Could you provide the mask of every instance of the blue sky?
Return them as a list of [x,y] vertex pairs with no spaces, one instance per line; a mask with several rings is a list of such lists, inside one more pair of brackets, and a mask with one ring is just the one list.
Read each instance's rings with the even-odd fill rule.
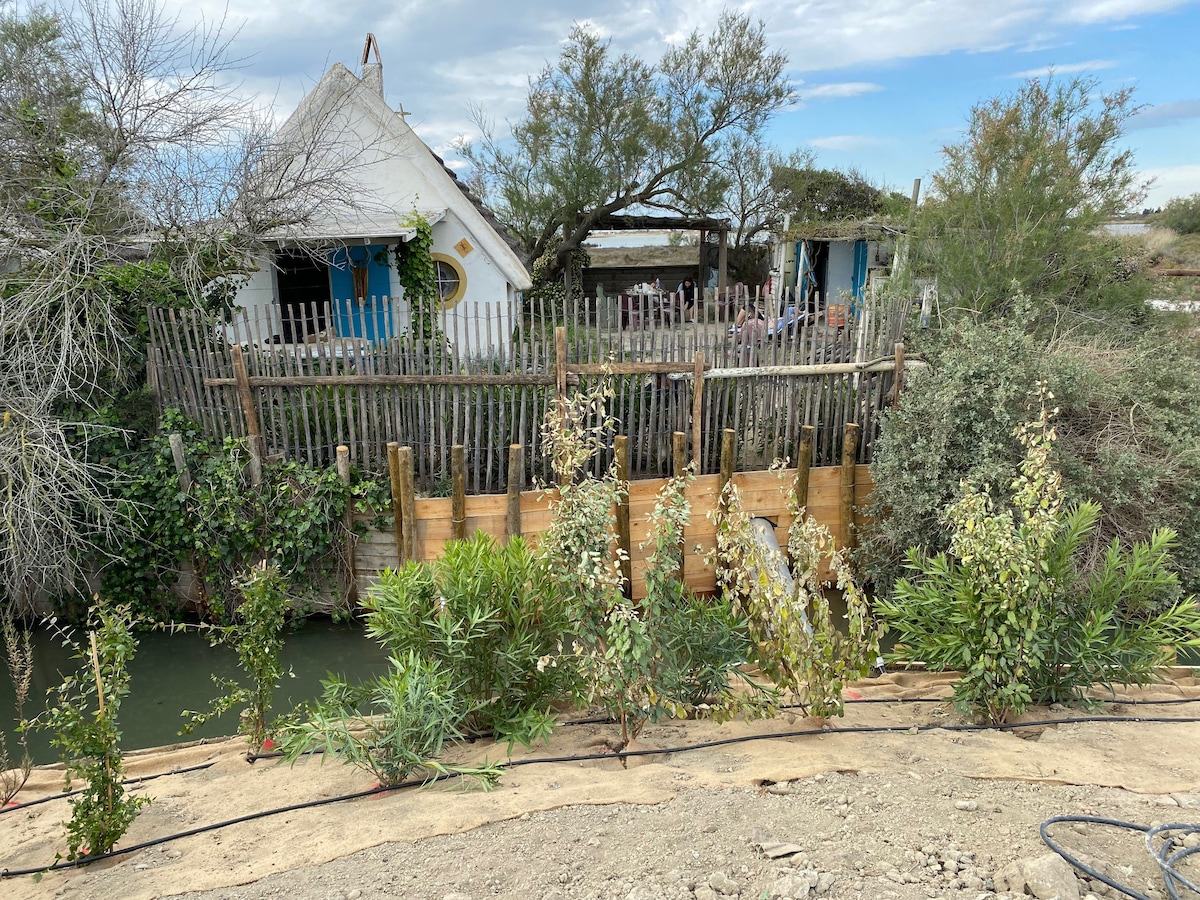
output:
[[412,112],[409,121],[428,144],[445,155],[454,139],[475,133],[469,109],[476,103],[500,124],[520,116],[529,78],[555,57],[574,22],[585,22],[612,39],[614,48],[654,59],[694,28],[709,30],[725,5],[763,19],[774,44],[787,52],[800,103],[775,117],[768,138],[782,149],[813,147],[819,166],[858,168],[871,178],[908,193],[914,177],[926,179],[940,164],[940,148],[961,134],[973,104],[1015,91],[1023,78],[1054,68],[1061,78],[1083,73],[1096,77],[1103,92],[1131,86],[1144,111],[1131,122],[1125,139],[1144,175],[1155,178],[1145,205],[1200,191],[1200,0],[821,0],[725,3],[706,0],[611,0],[607,2],[554,2],[550,0],[399,0],[386,4],[361,0],[188,0],[165,0],[183,24],[225,16],[228,28],[239,29],[232,48],[244,60],[242,89],[267,98],[284,117],[333,61],[357,71],[366,32],[375,33],[382,53],[387,100]]

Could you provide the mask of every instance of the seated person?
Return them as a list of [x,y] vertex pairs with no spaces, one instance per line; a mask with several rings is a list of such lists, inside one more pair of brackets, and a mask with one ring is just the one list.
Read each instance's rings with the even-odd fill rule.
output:
[[677,287],[676,292],[682,298],[683,316],[684,320],[693,322],[695,321],[696,287],[694,280],[689,276]]
[[728,330],[730,335],[740,335],[747,338],[758,338],[766,335],[769,329],[769,324],[765,313],[755,305],[739,309],[734,325]]

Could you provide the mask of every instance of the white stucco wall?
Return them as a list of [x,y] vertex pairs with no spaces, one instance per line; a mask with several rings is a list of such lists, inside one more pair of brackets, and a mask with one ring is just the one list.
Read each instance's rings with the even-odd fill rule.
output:
[[[335,246],[336,240],[315,241],[315,236],[343,235],[361,242],[364,236],[375,238],[373,245],[402,230],[401,220],[417,209],[436,221],[433,226],[434,252],[443,254],[461,267],[466,283],[464,297],[443,316],[446,333],[473,356],[506,343],[517,292],[529,278],[501,237],[481,218],[470,201],[402,118],[344,68],[335,65],[280,131],[280,141],[316,122],[327,144],[346,158],[344,168],[355,187],[347,193],[353,202],[324,204],[316,219],[278,237],[283,245],[301,241],[310,246]],[[277,300],[277,289],[270,262],[266,261],[237,296],[237,303],[253,313],[265,314]],[[390,296],[400,293],[395,269],[390,270]],[[481,316],[505,316],[504,321],[493,321],[490,336]],[[464,255],[455,246],[465,238],[473,249]]]

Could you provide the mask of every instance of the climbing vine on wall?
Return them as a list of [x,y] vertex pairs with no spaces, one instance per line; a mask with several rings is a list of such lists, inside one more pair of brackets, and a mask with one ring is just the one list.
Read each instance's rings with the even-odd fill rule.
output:
[[436,267],[432,256],[433,244],[432,225],[424,215],[415,210],[401,221],[401,226],[414,228],[417,233],[408,241],[398,244],[395,255],[398,278],[410,310],[410,339],[415,343],[436,348],[444,347],[446,340],[440,322],[440,307],[436,277]]

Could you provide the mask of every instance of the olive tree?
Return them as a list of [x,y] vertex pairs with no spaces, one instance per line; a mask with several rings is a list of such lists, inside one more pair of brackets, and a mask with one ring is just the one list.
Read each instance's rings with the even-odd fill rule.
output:
[[605,217],[633,208],[691,214],[718,207],[727,182],[721,173],[738,138],[757,135],[771,114],[790,103],[795,95],[784,74],[786,56],[769,48],[763,23],[726,11],[710,36],[694,32],[684,41],[668,48],[656,63],[612,52],[610,44],[583,26],[573,29],[557,62],[531,80],[524,117],[511,126],[511,141],[497,134],[481,110],[475,114],[483,139],[460,147],[493,208],[534,260],[549,255],[549,275],[570,272],[569,258]]

